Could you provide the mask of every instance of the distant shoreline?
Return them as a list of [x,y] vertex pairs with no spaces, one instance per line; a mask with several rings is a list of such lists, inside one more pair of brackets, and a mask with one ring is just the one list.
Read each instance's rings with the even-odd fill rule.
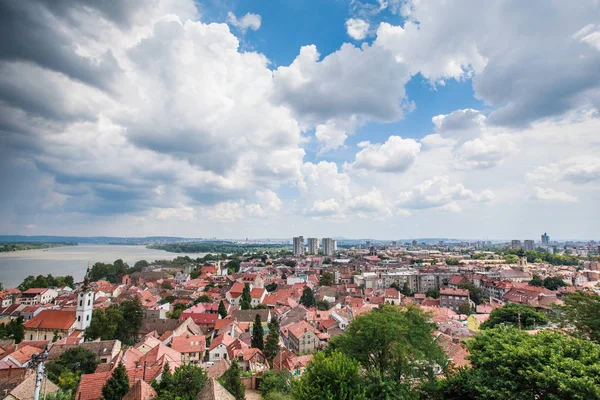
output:
[[76,243],[67,242],[63,243],[48,243],[26,242],[21,243],[0,243],[0,253],[15,252],[30,250],[35,250],[55,248],[60,247],[75,246],[79,245]]

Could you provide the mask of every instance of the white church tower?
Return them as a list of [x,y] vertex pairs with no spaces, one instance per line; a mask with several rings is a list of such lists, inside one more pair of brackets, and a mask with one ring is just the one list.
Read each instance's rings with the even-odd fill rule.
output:
[[90,325],[92,317],[93,306],[94,298],[94,292],[90,289],[89,284],[89,267],[84,279],[84,283],[82,289],[78,295],[78,300],[76,314],[76,323],[75,325],[77,330],[84,330]]

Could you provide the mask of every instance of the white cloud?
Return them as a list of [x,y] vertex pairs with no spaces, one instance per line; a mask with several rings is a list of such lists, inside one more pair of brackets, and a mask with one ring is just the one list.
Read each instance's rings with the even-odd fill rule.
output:
[[304,214],[308,216],[313,216],[317,217],[322,216],[331,216],[335,215],[339,212],[341,208],[335,199],[329,199],[325,200],[315,200],[310,208],[304,210]]
[[573,38],[581,41],[590,45],[600,51],[600,25],[588,24],[580,30],[573,35]]
[[260,190],[256,192],[256,196],[259,201],[263,206],[269,210],[274,211],[280,211],[282,207],[282,201],[274,191],[266,189],[268,190]]
[[369,23],[364,20],[356,18],[349,18],[345,23],[348,35],[355,40],[361,40],[365,39],[369,31]]
[[386,142],[382,144],[378,144],[362,143],[362,149],[355,156],[355,161],[351,164],[347,164],[347,168],[352,169],[383,172],[403,172],[412,166],[420,152],[421,145],[413,139],[404,139],[398,136],[390,136]]
[[[243,201],[238,202],[230,201],[218,203],[211,207],[203,207],[201,211],[204,216],[209,219],[214,221],[225,222],[234,222],[239,220],[243,218],[245,209]],[[256,211],[256,209],[252,209],[252,211]]]
[[192,207],[186,206],[181,206],[177,208],[155,208],[150,212],[150,216],[158,220],[169,220],[190,221],[194,220],[195,215],[195,211]]
[[228,12],[228,22],[233,26],[238,27],[243,33],[248,29],[252,30],[257,31],[261,26],[262,19],[260,15],[252,13],[247,13],[242,17],[238,19],[232,12]]
[[443,210],[449,210],[454,212],[461,209],[454,203],[457,201],[467,201],[483,203],[492,201],[495,197],[493,192],[489,190],[484,190],[480,192],[476,192],[465,188],[463,184],[451,185],[449,177],[444,176],[427,180],[408,191],[401,193],[398,200],[398,204],[404,207],[411,209],[441,208]]
[[507,157],[517,151],[517,147],[509,135],[499,135],[497,136],[485,136],[466,142],[456,150],[456,155],[458,159],[464,162],[463,167],[474,168],[489,168],[497,166]]
[[600,158],[585,158],[576,160],[563,171],[563,180],[564,180],[579,184],[583,184],[593,182],[600,182]]
[[533,197],[536,199],[549,202],[572,203],[578,201],[577,197],[562,191],[557,191],[551,188],[533,187]]
[[334,150],[344,145],[344,143],[347,137],[346,131],[337,127],[333,121],[329,121],[325,124],[320,124],[316,126],[315,132],[315,136],[319,142],[322,143],[318,153],[323,153],[329,150]]

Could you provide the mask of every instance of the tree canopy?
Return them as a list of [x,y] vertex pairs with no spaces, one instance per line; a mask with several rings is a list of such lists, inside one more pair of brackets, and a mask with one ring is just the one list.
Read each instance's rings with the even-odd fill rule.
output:
[[561,324],[572,330],[574,334],[583,338],[587,338],[597,343],[600,343],[600,295],[590,292],[577,291],[569,294],[563,298],[564,304],[556,308],[559,313],[558,318]]
[[119,365],[114,369],[112,374],[103,387],[102,390],[103,400],[121,400],[128,392],[130,388],[128,374],[127,376],[125,365],[119,362]]
[[248,283],[245,283],[240,302],[240,308],[243,310],[247,310],[251,308],[251,302],[250,287]]
[[27,276],[23,281],[18,287],[19,290],[24,291],[31,288],[37,288],[60,287],[66,286],[74,288],[74,280],[73,276],[69,275],[65,276],[57,276],[55,277],[50,274],[46,275],[48,276],[38,275],[36,278],[32,275]]
[[264,347],[264,331],[262,325],[261,316],[257,312],[255,319],[255,321],[253,325],[251,341],[251,348],[257,348],[263,351]]
[[99,308],[93,310],[93,316],[90,325],[86,330],[84,334],[86,340],[94,340],[99,338],[102,340],[110,340],[117,339],[126,344],[132,344],[138,331],[141,327],[144,316],[144,311],[138,298],[134,298],[136,299],[123,301],[120,305],[112,305],[105,309]]
[[160,382],[153,381],[152,386],[157,392],[158,396],[155,400],[194,400],[207,383],[208,379],[204,369],[198,366],[191,364],[185,364],[180,366],[175,369],[174,373],[171,373],[168,361],[164,367]]
[[59,385],[61,389],[73,391],[76,389],[79,378],[82,374],[87,374],[94,373],[100,361],[96,354],[82,347],[75,347],[66,350],[60,357],[55,360],[51,361],[46,364],[46,369],[50,380]]
[[316,299],[313,292],[310,287],[306,286],[303,291],[302,295],[300,299],[300,304],[301,304],[308,308],[313,307],[316,305]]
[[330,272],[324,272],[321,276],[319,280],[319,285],[322,286],[332,286],[334,283],[334,275]]
[[489,319],[482,324],[480,328],[485,329],[493,328],[499,325],[510,325],[516,327],[520,327],[523,329],[532,329],[537,326],[542,326],[548,323],[548,317],[543,313],[528,305],[509,303],[502,307],[494,309],[491,313]]
[[245,400],[245,386],[241,383],[239,363],[236,359],[232,359],[231,365],[219,380],[222,385],[226,389],[234,396],[236,400]]
[[448,379],[439,381],[441,388],[434,398],[499,400],[504,399],[535,399],[548,400],[571,399],[600,399],[600,346],[591,342],[569,337],[559,332],[545,331],[532,335],[511,327],[504,326],[484,331],[466,343],[470,352],[471,368],[463,369]]

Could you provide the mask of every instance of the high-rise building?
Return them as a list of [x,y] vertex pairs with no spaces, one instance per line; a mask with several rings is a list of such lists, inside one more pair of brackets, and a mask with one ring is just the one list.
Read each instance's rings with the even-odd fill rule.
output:
[[336,243],[334,242],[336,241],[331,238],[323,238],[322,241],[322,250],[325,256],[332,256],[334,253]]
[[525,251],[530,250],[534,250],[534,240],[524,240],[524,244],[523,248]]
[[549,245],[550,237],[546,234],[548,233],[543,233],[545,234],[541,235],[541,239],[542,245],[546,245],[545,246]]
[[391,244],[392,247],[395,248],[397,247],[397,241],[392,241]]
[[300,256],[304,255],[304,240],[303,236],[293,237],[293,250],[294,256]]
[[319,250],[319,242],[318,238],[308,238],[307,240],[308,254],[314,254],[312,255],[318,254]]
[[511,243],[511,248],[516,249],[520,249],[522,248],[521,241],[519,240],[512,240]]
[[368,240],[365,242],[366,248],[370,248],[371,246],[371,242],[372,241]]
[[417,247],[417,241],[416,240],[412,240],[412,247]]

